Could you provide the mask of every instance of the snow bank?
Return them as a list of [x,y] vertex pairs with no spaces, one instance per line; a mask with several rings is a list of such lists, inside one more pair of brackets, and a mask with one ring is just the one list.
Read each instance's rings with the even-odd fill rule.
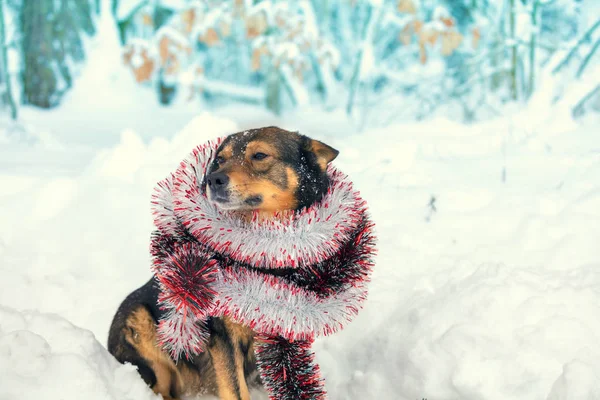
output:
[[392,398],[391,393],[403,393],[401,398],[466,399],[540,399],[593,399],[598,393],[599,349],[597,345],[600,321],[589,317],[600,313],[597,291],[600,280],[598,265],[576,268],[568,272],[544,273],[535,268],[515,268],[494,264],[475,267],[468,262],[417,280],[411,298],[401,303],[391,302],[386,322],[353,339],[362,345],[352,349],[350,359],[373,360],[348,376],[339,389],[352,398],[372,398],[373,393],[390,393],[385,398]]
[[[600,233],[600,168],[597,142],[590,134],[592,126],[526,124],[527,111],[512,118],[465,126],[441,120],[403,125],[330,141],[342,152],[336,163],[350,174],[370,204],[380,239],[380,253],[366,309],[336,340],[320,342],[318,357],[323,364],[333,398],[440,399],[595,399],[598,395],[600,316],[600,253],[596,244]],[[435,211],[428,205],[435,197]]]
[[[378,260],[366,308],[348,328],[336,336],[319,340],[315,347],[332,399],[515,399],[577,400],[597,398],[600,361],[600,264],[596,238],[600,237],[600,169],[597,159],[598,146],[587,127],[565,130],[521,125],[522,115],[513,119],[466,126],[442,120],[397,126],[354,135],[340,134],[329,124],[319,130],[314,118],[293,121],[302,132],[330,143],[342,152],[335,163],[350,175],[369,203],[380,240]],[[0,306],[56,313],[89,330],[104,344],[112,315],[125,295],[149,278],[148,238],[153,226],[148,205],[154,184],[168,174],[195,145],[239,129],[232,121],[202,113],[175,136],[144,141],[135,131],[125,130],[118,145],[97,149],[84,168],[66,176],[19,176],[0,172],[0,184],[9,190],[0,193],[0,290]],[[1,320],[3,368],[12,368],[15,384],[3,389],[30,398],[68,384],[81,385],[80,394],[97,384],[97,396],[127,396],[140,386],[131,382],[131,368],[116,366],[89,332],[76,328],[59,318],[5,310]],[[9,354],[23,353],[28,365],[43,377],[29,388],[19,377],[28,371]],[[57,361],[65,351],[76,354],[64,365]]]
[[94,337],[89,331],[76,327],[60,316],[33,312],[20,312],[0,306],[0,373],[3,383],[0,387],[0,399],[18,398],[26,400],[53,399],[120,400],[146,400],[160,399],[144,383],[133,366],[119,364]]
[[563,366],[563,372],[553,385],[552,390],[547,400],[579,400],[596,399],[600,398],[600,374],[598,374],[598,366],[577,360],[575,360]]

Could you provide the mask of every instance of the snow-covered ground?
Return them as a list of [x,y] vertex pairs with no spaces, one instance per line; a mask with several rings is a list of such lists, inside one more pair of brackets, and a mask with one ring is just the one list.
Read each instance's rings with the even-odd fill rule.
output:
[[24,130],[6,124],[0,135],[0,368],[0,399],[156,399],[131,366],[120,366],[103,348],[112,316],[123,297],[149,277],[149,235],[153,227],[148,202],[155,183],[165,177],[192,148],[206,140],[252,126],[276,124],[322,140],[341,150],[336,165],[349,174],[368,202],[377,225],[379,254],[367,305],[359,317],[341,333],[317,342],[316,350],[331,399],[458,400],[600,400],[600,145],[597,118],[576,125],[560,106],[552,108],[539,102],[506,118],[467,126],[440,119],[357,133],[340,115],[303,111],[277,119],[255,108],[233,107],[209,114],[188,106],[171,109],[158,107],[153,93],[134,87],[121,69],[102,62],[116,56],[116,37],[106,25],[91,60],[63,107],[52,112],[23,109]]

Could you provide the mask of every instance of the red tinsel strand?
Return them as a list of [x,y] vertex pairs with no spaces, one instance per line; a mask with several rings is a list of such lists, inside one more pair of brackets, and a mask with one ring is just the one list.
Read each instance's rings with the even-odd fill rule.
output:
[[152,257],[152,272],[156,274],[160,273],[160,269],[164,263],[164,260],[174,253],[175,249],[181,242],[180,236],[174,236],[162,233],[159,229],[151,233],[150,253]]
[[216,292],[210,286],[216,279],[216,275],[218,271],[217,264],[202,248],[193,243],[186,243],[175,247],[174,252],[163,259],[156,271],[156,276],[161,286],[160,302],[170,306],[176,310],[180,310],[185,307],[190,309],[196,316],[206,316],[210,310]]
[[263,384],[268,391],[271,400],[324,400],[326,395],[319,367],[314,361],[314,354],[311,350],[312,340],[291,342],[279,336],[271,336],[259,335],[255,343],[255,350],[258,366]]
[[336,255],[320,263],[303,267],[291,272],[289,277],[289,281],[299,286],[312,291],[323,297],[326,297],[352,286],[367,283],[374,264],[373,258],[376,253],[375,246],[375,237],[373,233],[373,223],[364,217],[348,241],[339,251]]

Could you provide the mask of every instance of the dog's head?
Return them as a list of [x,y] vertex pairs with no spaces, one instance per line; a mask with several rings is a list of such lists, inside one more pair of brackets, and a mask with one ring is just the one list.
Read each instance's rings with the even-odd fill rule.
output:
[[337,157],[338,151],[325,144],[302,135],[275,127],[267,127],[236,133],[228,136],[218,148],[213,162],[209,167],[206,177],[206,189],[210,200],[223,209],[234,210],[255,210],[269,212],[302,209],[320,200],[325,193],[329,184],[328,177],[326,172],[328,163]]

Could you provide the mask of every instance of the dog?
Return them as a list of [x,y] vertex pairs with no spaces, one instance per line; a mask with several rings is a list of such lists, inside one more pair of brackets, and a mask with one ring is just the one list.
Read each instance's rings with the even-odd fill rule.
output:
[[[235,323],[227,318],[210,318],[208,324],[210,335],[207,345],[207,350],[191,358],[174,359],[160,347],[157,341],[157,324],[164,312],[158,304],[159,286],[154,278],[127,296],[116,312],[109,330],[108,351],[121,363],[130,363],[136,366],[141,376],[154,392],[162,395],[166,399],[178,399],[182,396],[209,394],[225,400],[250,400],[250,390],[262,388],[253,348],[254,334],[250,328]],[[275,218],[279,215],[301,210],[320,200],[327,191],[329,184],[327,165],[338,156],[339,152],[330,146],[300,134],[272,126],[236,133],[228,136],[218,148],[205,177],[206,192],[209,199],[222,209],[229,210],[245,220],[258,216],[264,219]]]

